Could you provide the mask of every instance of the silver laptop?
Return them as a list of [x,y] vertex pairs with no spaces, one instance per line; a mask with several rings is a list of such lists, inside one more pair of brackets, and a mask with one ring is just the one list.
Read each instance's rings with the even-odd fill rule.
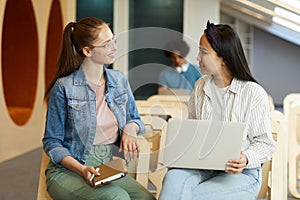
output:
[[162,159],[163,165],[167,167],[182,168],[210,169],[219,170],[225,170],[226,163],[230,159],[239,158],[245,129],[245,123],[205,120],[187,119],[181,119],[171,118],[168,122],[166,141]]

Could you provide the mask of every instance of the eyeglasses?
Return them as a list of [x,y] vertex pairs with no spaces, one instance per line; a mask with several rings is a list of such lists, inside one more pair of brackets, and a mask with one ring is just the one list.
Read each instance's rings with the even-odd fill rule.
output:
[[115,46],[113,45],[116,45],[117,39],[115,35],[114,35],[111,40],[107,41],[105,44],[97,46],[93,46],[91,47],[98,48],[105,48],[107,50],[113,49],[111,48]]

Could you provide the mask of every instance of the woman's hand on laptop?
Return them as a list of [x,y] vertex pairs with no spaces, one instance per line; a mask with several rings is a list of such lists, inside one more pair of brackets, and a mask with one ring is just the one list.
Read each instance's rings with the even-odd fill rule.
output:
[[225,171],[228,173],[235,174],[241,173],[246,166],[248,161],[247,157],[245,157],[247,156],[241,153],[239,159],[232,159],[227,162],[226,169]]

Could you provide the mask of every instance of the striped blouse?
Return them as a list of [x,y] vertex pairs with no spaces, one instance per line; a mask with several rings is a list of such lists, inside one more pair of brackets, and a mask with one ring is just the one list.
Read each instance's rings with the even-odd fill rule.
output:
[[[225,104],[222,114],[222,120],[225,121],[241,122],[246,123],[246,129],[242,149],[243,154],[247,155],[248,161],[246,168],[253,168],[260,167],[263,162],[269,161],[275,149],[275,144],[271,133],[270,116],[270,112],[267,92],[258,84],[250,81],[242,81],[234,78],[231,83],[224,97]],[[189,118],[207,120],[212,119],[212,104],[211,97],[212,95],[211,86],[212,76],[206,76],[199,79],[195,84],[194,90],[188,104]]]

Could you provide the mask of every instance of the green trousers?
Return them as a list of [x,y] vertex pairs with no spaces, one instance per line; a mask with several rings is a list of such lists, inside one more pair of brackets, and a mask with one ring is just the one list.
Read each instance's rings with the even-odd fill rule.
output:
[[[48,192],[53,199],[58,200],[116,200],[151,200],[155,199],[153,195],[146,190],[146,189],[130,176],[128,174],[123,178],[114,181],[108,184],[98,188],[94,188],[87,184],[85,180],[81,176],[74,172],[63,167],[57,167],[54,163],[50,162],[46,170],[47,184],[47,188]],[[90,166],[94,166],[108,162],[112,159],[112,145],[101,145],[99,146],[93,146],[93,147],[85,165]]]

